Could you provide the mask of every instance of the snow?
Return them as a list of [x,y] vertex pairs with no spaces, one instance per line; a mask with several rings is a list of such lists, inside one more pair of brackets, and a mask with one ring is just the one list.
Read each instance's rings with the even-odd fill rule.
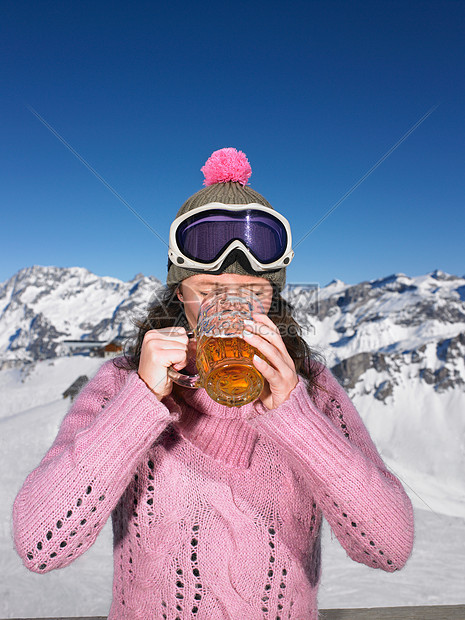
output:
[[30,408],[49,403],[61,398],[63,393],[79,375],[93,375],[102,363],[102,358],[93,358],[77,355],[73,357],[58,358],[37,363],[27,364],[20,369],[16,368],[0,371],[0,393],[4,396],[0,405],[0,421],[19,412],[27,412]]
[[[403,364],[397,375],[398,384],[389,403],[385,404],[365,392],[370,386],[370,378],[379,381],[379,375],[371,368],[364,376],[364,383],[360,382],[360,392],[354,395],[353,399],[373,439],[386,463],[421,496],[426,503],[436,511],[465,518],[465,481],[463,475],[465,464],[465,392],[458,390],[436,391],[433,386],[422,383],[418,377],[410,378],[408,365]],[[421,508],[425,507],[414,494],[411,500]]]
[[2,483],[0,500],[0,573],[2,577],[0,588],[0,618],[79,616],[106,615],[111,597],[111,531],[108,523],[95,545],[82,557],[65,570],[61,570],[45,575],[32,574],[24,568],[13,547],[11,531],[11,519],[12,505],[17,492],[28,473],[37,466],[55,437],[61,421],[70,405],[69,400],[62,399],[62,392],[81,374],[93,375],[102,363],[101,359],[78,356],[33,364],[24,373],[17,369],[0,371],[0,388],[2,395],[2,407],[0,411],[0,466],[2,473]]
[[386,573],[378,569],[373,569],[350,560],[343,549],[332,535],[329,527],[325,524],[322,549],[323,563],[323,570],[319,593],[319,604],[321,608],[355,608],[388,607],[419,605],[443,605],[464,604],[465,594],[463,583],[463,574],[465,567],[465,520],[426,510],[415,509],[415,524],[416,528],[414,549],[405,567],[397,573]]
[[[389,574],[357,564],[349,559],[325,523],[323,538],[323,573],[319,599],[321,608],[331,608],[439,604],[459,604],[464,602],[463,575],[465,568],[465,507],[464,484],[459,475],[463,470],[463,399],[455,391],[448,403],[454,410],[448,413],[449,423],[444,423],[445,398],[440,394],[429,410],[424,410],[424,404],[431,401],[431,393],[420,398],[417,408],[406,415],[406,407],[412,405],[401,386],[390,408],[368,396],[355,398],[372,435],[388,465],[407,483],[406,488],[415,506],[416,536],[414,551],[406,567],[399,573]],[[88,552],[69,567],[42,576],[27,572],[14,550],[11,535],[11,511],[14,498],[27,474],[38,464],[53,440],[69,405],[61,393],[81,374],[93,375],[102,361],[84,356],[76,356],[31,364],[26,373],[16,369],[0,371],[0,385],[3,401],[0,417],[0,463],[3,481],[0,498],[0,570],[2,577],[0,588],[0,618],[26,617],[37,618],[107,615],[111,600],[112,560],[110,523],[106,525],[97,542]],[[426,432],[418,432],[425,415],[427,422]]]

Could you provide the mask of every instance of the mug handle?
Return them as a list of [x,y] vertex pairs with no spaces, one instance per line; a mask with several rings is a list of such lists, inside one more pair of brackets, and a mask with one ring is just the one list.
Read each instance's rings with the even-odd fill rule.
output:
[[[176,371],[171,365],[167,370],[168,377],[175,383],[180,386],[195,389],[201,387],[200,382],[200,374],[192,375],[186,375]],[[191,338],[195,337],[195,333],[191,331],[186,333],[190,339]]]
[[184,387],[196,389],[201,387],[200,382],[200,378],[199,374],[193,375],[187,375],[180,373],[171,366],[167,370],[167,374],[172,381],[177,384]]

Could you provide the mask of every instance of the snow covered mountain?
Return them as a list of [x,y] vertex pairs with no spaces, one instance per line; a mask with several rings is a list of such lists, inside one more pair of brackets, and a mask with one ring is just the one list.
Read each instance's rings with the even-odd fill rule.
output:
[[[463,376],[458,368],[453,366],[453,360],[463,353],[465,330],[465,279],[437,271],[431,274],[412,278],[399,274],[378,280],[351,285],[335,280],[320,290],[314,285],[288,285],[285,294],[295,307],[298,320],[304,326],[306,335],[311,345],[322,350],[330,367],[336,366],[347,387],[351,390],[368,367],[386,369],[392,359],[404,359],[404,363],[425,363],[421,378],[441,390],[463,385]],[[114,278],[97,276],[82,268],[63,268],[34,266],[20,271],[0,286],[0,361],[33,361],[64,355],[68,351],[62,345],[65,340],[123,340],[133,332],[132,317],[143,312],[162,285],[158,279],[139,274],[127,283]],[[437,344],[435,355],[431,355],[428,346],[433,343]]]
[[383,401],[393,394],[394,386],[399,384],[401,372],[407,368],[409,378],[418,377],[439,392],[457,388],[465,391],[464,357],[465,353],[465,279],[437,271],[432,274],[411,278],[401,274],[350,286],[336,280],[318,291],[293,289],[292,298],[296,306],[298,319],[311,333],[308,339],[313,346],[322,350],[328,363],[352,396],[368,392]]
[[137,274],[129,283],[114,278],[97,276],[82,268],[65,268],[33,266],[22,270],[0,286],[0,363],[4,367],[19,362],[34,361],[65,355],[70,351],[64,344],[64,340],[96,340],[106,342],[116,339],[123,340],[134,331],[132,318],[140,313],[162,285],[158,279]]
[[[385,403],[394,397],[395,387],[415,378],[438,393],[465,389],[465,279],[437,271],[428,275],[412,278],[400,274],[373,281],[350,285],[335,281],[320,289],[314,286],[288,285],[285,293],[295,308],[297,317],[311,346],[320,351],[351,396],[368,394]],[[108,277],[99,277],[82,268],[34,267],[22,270],[0,286],[0,368],[70,354],[65,340],[110,342],[115,339],[123,341],[134,332],[133,318],[141,314],[163,284],[155,278],[137,275],[129,283]]]

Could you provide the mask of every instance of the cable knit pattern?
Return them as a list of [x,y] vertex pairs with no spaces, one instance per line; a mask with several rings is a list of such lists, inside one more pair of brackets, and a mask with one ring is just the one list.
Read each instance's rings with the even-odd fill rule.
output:
[[183,391],[182,399],[166,398],[161,404],[135,372],[116,367],[111,361],[104,364],[93,380],[86,386],[64,420],[54,443],[36,470],[29,475],[14,503],[15,545],[27,568],[40,573],[68,565],[92,544],[111,513],[114,532],[114,568],[113,601],[109,617],[113,620],[183,619],[214,620],[237,619],[317,619],[317,586],[320,574],[320,528],[323,515],[352,559],[389,571],[401,568],[408,558],[413,542],[413,521],[411,505],[398,480],[387,471],[350,400],[326,368],[318,378],[323,387],[312,402],[302,378],[286,403],[269,412],[259,401],[236,409],[216,405],[203,390]]

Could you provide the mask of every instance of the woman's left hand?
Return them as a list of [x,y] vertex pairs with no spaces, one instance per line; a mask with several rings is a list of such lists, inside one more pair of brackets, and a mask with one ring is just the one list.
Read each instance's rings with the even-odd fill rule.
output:
[[253,362],[266,381],[265,386],[259,398],[267,409],[274,409],[287,400],[298,382],[298,378],[293,360],[289,354],[278,329],[268,316],[264,314],[253,313],[253,322],[246,322],[246,329],[243,333],[244,339],[262,353],[268,361],[262,360],[259,356],[255,356]]

